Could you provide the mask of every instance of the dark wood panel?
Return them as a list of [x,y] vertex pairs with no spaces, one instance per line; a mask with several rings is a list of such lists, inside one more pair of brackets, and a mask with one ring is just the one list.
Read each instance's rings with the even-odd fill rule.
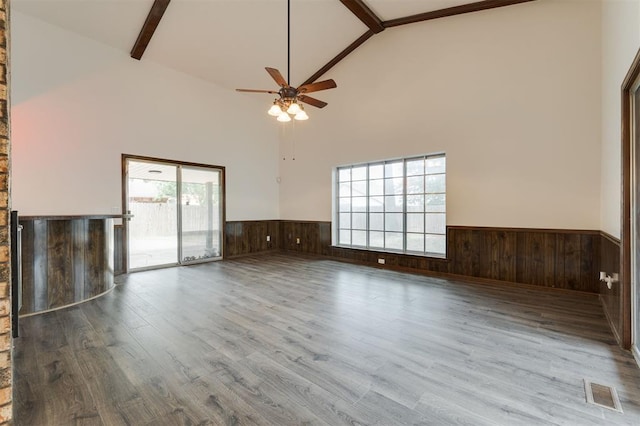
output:
[[555,256],[556,260],[556,277],[559,286],[566,288],[575,289],[578,285],[580,278],[580,242],[581,236],[573,234],[557,235],[557,245],[559,256]]
[[598,283],[600,264],[600,235],[585,234],[581,236],[580,244],[581,243],[580,251],[581,255],[579,273],[580,271],[579,285],[578,290],[598,293],[599,289],[599,281]]
[[120,224],[114,226],[114,275],[120,275],[126,273],[126,250],[125,243],[126,245],[125,232],[124,225]]
[[223,251],[224,257],[233,257],[237,255],[236,234],[236,222],[226,222],[225,225],[224,250]]
[[[599,282],[599,288],[600,298],[606,315],[618,343],[622,344],[622,329],[624,320],[622,306],[623,301],[620,281],[613,284],[610,290],[605,282]],[[608,235],[603,234],[600,238],[600,270],[612,276],[615,273],[620,274],[620,261],[621,245],[619,240]]]
[[44,219],[26,220],[20,217],[20,223],[23,227],[22,246],[23,306],[20,313],[27,314],[66,306],[100,294],[113,287],[114,261],[113,218],[93,219],[80,218],[48,220]]
[[378,263],[379,258],[385,258],[385,267],[428,272],[460,275],[491,280],[513,282],[551,288],[555,288],[595,293],[599,292],[598,276],[599,268],[599,233],[594,231],[513,228],[469,227],[448,227],[447,259],[441,259],[410,255],[385,253],[331,246],[331,222],[281,221],[280,246],[283,250],[307,254],[327,256],[347,261],[381,267]]
[[75,220],[71,222],[72,231],[73,257],[73,272],[74,294],[74,300],[82,300],[86,298],[85,283],[88,277],[86,275],[86,269],[84,265],[84,259],[86,254],[87,248],[85,243],[85,239],[88,234],[88,220]]
[[[36,220],[34,223],[34,241],[31,246],[34,250],[33,259],[34,257],[33,270],[32,275],[34,279],[33,284],[33,291],[34,309],[38,311],[48,309],[48,276],[47,272],[48,268],[48,253],[47,249],[48,245],[48,221],[44,220]],[[23,276],[23,288],[29,284],[24,281],[24,273]]]
[[545,287],[556,287],[555,282],[555,266],[557,253],[556,250],[556,235],[550,233],[530,232],[519,232],[517,235],[517,241],[516,282]]
[[269,250],[279,250],[281,246],[280,227],[280,221],[273,220],[268,222],[268,232],[272,240],[266,245]]
[[453,243],[450,247],[453,251],[448,255],[452,262],[453,271],[462,275],[475,276],[480,276],[480,250],[481,234],[478,230],[468,229],[462,229],[451,234]]
[[498,241],[498,257],[495,261],[496,263],[497,275],[493,276],[494,279],[506,281],[515,281],[516,277],[516,255],[517,239],[514,234],[503,231],[498,231],[495,233]]
[[[85,294],[89,297],[93,297],[102,293],[113,286],[113,234],[109,231],[113,226],[112,220],[88,220],[88,229],[89,243],[85,258],[85,267],[87,279],[85,281]],[[78,299],[75,301],[80,301],[84,299]]]
[[[225,237],[224,241],[225,247],[225,258],[231,258],[240,256],[277,250],[280,249],[279,241],[280,237],[279,227],[280,229],[279,221],[275,220],[266,220],[264,221],[230,221],[225,223]],[[267,235],[271,239],[267,242]]]
[[48,309],[63,306],[75,302],[73,283],[73,243],[72,222],[64,220],[53,220],[48,222],[47,245],[47,279]]
[[32,285],[23,285],[22,294],[22,307],[19,313],[32,312],[35,310],[35,303],[34,284],[36,282],[35,273],[36,269],[35,264],[35,255],[36,251],[34,245],[36,240],[35,236],[34,221],[20,222],[23,227],[22,232],[22,239],[21,243],[22,247],[22,275],[23,283],[33,283]]
[[[226,227],[226,252],[229,257],[276,250],[281,250],[304,254],[325,256],[379,267],[445,274],[452,274],[491,280],[512,282],[543,287],[599,293],[598,275],[600,268],[600,233],[593,231],[514,228],[470,227],[456,226],[448,227],[447,259],[335,247],[331,245],[331,222],[284,221],[259,221],[227,222]],[[271,246],[266,241],[266,235],[271,235]],[[383,267],[378,262],[379,257],[386,261]]]

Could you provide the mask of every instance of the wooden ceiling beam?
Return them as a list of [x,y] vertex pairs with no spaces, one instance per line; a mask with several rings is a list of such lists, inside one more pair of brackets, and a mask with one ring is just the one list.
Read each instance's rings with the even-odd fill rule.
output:
[[378,33],[384,30],[385,28],[380,18],[365,4],[363,0],[340,0],[342,4],[346,7],[359,19],[374,33]]
[[339,0],[363,22],[369,27],[368,31],[350,45],[304,82],[302,85],[313,83],[320,77],[371,37],[376,34],[387,28],[462,14],[506,6],[534,1],[537,0],[486,0],[477,2],[404,17],[381,22],[382,29],[379,28],[375,22],[381,20],[366,5],[363,0]]
[[135,43],[131,51],[131,57],[135,59],[140,60],[161,20],[163,15],[167,8],[171,0],[155,0],[146,19]]
[[305,81],[300,86],[313,83],[330,69],[365,42],[367,40],[375,34],[372,30],[369,30],[361,36],[319,70]]
[[534,1],[536,0],[485,0],[478,2],[451,7],[423,13],[389,20],[382,23],[385,28],[389,28],[408,24],[447,17],[474,12],[496,8]]

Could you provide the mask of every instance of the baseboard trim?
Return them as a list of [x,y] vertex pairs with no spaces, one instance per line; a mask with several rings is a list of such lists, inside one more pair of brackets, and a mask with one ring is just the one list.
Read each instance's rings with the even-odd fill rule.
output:
[[[612,318],[607,308],[607,306],[602,297],[602,295],[599,295],[599,299],[603,310],[607,321],[614,336],[618,345],[622,347],[622,341],[619,334],[614,322],[613,323]],[[638,358],[635,359],[638,360]]]
[[632,345],[632,353],[634,357],[639,368],[640,368],[640,348],[638,347],[638,343],[640,343],[640,342],[638,342],[634,345]]

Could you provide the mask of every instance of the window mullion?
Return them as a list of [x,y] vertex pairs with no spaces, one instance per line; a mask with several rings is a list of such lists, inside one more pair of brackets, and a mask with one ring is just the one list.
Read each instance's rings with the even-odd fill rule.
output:
[[387,251],[387,246],[386,235],[387,237],[386,226],[387,201],[386,186],[387,188],[386,181],[387,178],[386,173],[386,169],[387,161],[384,161],[383,164],[383,175],[382,173],[383,178],[382,182],[383,186],[382,195],[383,204],[382,213],[383,211],[382,218],[382,224],[383,246],[383,250]]
[[403,161],[403,222],[403,252],[406,253],[407,249],[407,162],[405,158]]
[[340,244],[340,226],[341,228],[340,219],[341,212],[340,205],[340,168],[338,168],[336,173],[335,182],[336,186],[335,188],[336,192],[335,203],[337,211],[337,214],[334,212],[336,219],[336,226],[334,231],[335,235],[335,240],[339,246]]
[[370,223],[369,219],[370,213],[370,187],[369,183],[370,179],[370,175],[369,170],[370,166],[371,165],[367,164],[366,169],[366,176],[365,201],[366,199],[365,208],[365,213],[366,217],[365,217],[366,247],[368,250],[370,247]]
[[353,239],[354,217],[354,211],[353,188],[353,166],[351,166],[350,171],[350,179],[349,183],[350,185],[349,189],[350,209],[350,225],[349,229],[350,235],[350,246],[354,246]]

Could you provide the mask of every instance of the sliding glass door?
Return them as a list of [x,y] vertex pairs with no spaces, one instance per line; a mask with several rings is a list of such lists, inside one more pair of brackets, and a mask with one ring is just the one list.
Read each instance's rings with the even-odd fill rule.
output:
[[222,258],[223,199],[224,167],[198,165],[139,157],[124,156],[124,182],[126,210],[134,216],[127,222],[128,256],[128,270],[137,270],[201,262]]
[[219,170],[190,167],[180,167],[181,173],[181,192],[182,202],[180,206],[179,216],[181,225],[180,232],[181,262],[185,263],[221,257],[221,232],[222,228],[221,215],[221,171]]

